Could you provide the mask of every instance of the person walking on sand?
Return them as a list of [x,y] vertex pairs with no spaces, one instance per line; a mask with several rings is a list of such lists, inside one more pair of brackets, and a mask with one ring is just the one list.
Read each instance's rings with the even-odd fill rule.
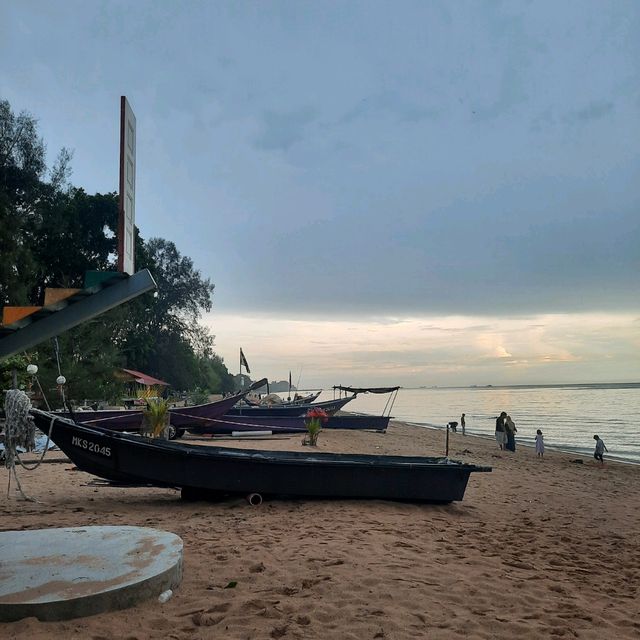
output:
[[460,423],[462,431],[462,435],[464,436],[466,435],[465,428],[466,424],[465,423],[465,413],[462,413],[460,420]]
[[495,434],[495,438],[499,446],[500,450],[503,450],[506,442],[505,421],[507,414],[503,411],[496,420]]
[[516,451],[515,434],[517,431],[515,424],[512,419],[510,415],[507,415],[505,419],[505,429],[507,441],[506,445],[506,449],[514,452]]
[[542,432],[539,428],[536,433],[535,440],[535,449],[538,457],[542,458],[544,454],[544,441]]
[[598,434],[593,436],[593,437],[596,442],[594,456],[595,459],[600,461],[601,465],[604,463],[603,458],[603,453],[606,451],[608,454],[608,450],[605,445],[603,440],[599,438]]

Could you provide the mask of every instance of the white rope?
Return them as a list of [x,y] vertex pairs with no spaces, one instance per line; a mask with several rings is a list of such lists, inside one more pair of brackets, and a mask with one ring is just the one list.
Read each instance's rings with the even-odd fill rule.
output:
[[30,398],[22,391],[15,388],[6,392],[5,407],[6,420],[5,431],[5,468],[10,469],[14,468],[19,446],[28,451],[32,451],[35,446],[35,425],[29,413],[31,406]]
[[56,418],[52,418],[47,435],[47,441],[39,460],[34,465],[29,466],[20,459],[18,448],[24,448],[28,453],[35,448],[35,433],[36,427],[30,414],[31,402],[27,394],[20,390],[12,389],[7,392],[5,402],[6,423],[5,428],[5,466],[9,471],[7,494],[9,496],[12,472],[22,497],[26,500],[36,501],[24,494],[16,470],[16,462],[29,471],[37,469],[48,450],[52,428]]

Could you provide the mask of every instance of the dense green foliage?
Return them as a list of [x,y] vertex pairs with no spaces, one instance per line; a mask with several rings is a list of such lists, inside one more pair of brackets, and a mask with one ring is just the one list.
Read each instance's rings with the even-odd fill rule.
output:
[[[91,195],[69,184],[71,154],[63,148],[51,171],[46,167],[45,144],[39,136],[36,119],[25,113],[15,115],[7,101],[0,101],[0,305],[42,304],[46,287],[82,287],[85,272],[89,270],[114,270],[118,211],[117,195],[113,193]],[[58,338],[61,371],[68,380],[68,393],[74,399],[117,399],[122,393],[122,385],[112,375],[119,366],[138,370],[170,382],[173,391],[227,392],[234,388],[234,382],[222,359],[213,352],[213,336],[199,322],[202,313],[210,310],[214,285],[195,268],[192,260],[181,254],[173,242],[160,238],[142,239],[138,233],[136,239],[136,268],[149,268],[158,284],[158,292],[146,294]],[[28,360],[40,366],[39,376],[45,389],[55,388],[58,366],[53,343],[49,342],[38,347],[38,351],[2,364],[1,371],[3,389],[7,387],[11,368]]]

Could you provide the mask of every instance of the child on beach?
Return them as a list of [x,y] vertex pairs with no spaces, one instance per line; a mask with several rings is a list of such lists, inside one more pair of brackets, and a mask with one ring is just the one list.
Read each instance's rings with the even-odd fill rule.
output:
[[603,464],[603,455],[604,451],[608,451],[602,439],[600,439],[598,435],[594,435],[593,437],[596,442],[594,457],[595,459],[600,461],[601,464]]
[[535,442],[535,447],[538,457],[543,457],[544,453],[544,441],[542,432],[539,428],[536,433]]

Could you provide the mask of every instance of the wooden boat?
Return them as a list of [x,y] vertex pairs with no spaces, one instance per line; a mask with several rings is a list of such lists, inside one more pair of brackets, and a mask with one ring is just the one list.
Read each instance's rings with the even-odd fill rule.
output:
[[304,416],[309,410],[316,409],[323,409],[327,415],[333,415],[356,397],[356,395],[352,395],[321,402],[298,404],[268,405],[252,406],[235,406],[226,413],[227,416],[245,416],[249,417],[264,416]]
[[[186,428],[190,433],[201,435],[219,435],[237,432],[258,432],[289,433],[306,432],[305,417],[308,410],[322,408],[330,417],[322,426],[327,429],[361,429],[383,431],[387,429],[390,418],[390,412],[400,387],[361,388],[337,386],[333,389],[352,394],[329,401],[300,406],[298,411],[292,406],[256,407],[245,407],[237,406],[221,417],[203,420]],[[390,394],[382,415],[348,414],[334,415],[336,411],[362,393]]]
[[103,428],[80,425],[58,415],[32,408],[31,413],[38,428],[47,433],[79,469],[111,481],[181,488],[183,497],[216,497],[230,494],[241,495],[281,496],[374,499],[446,503],[463,498],[471,472],[491,471],[489,467],[483,467],[442,458],[319,453],[313,452],[266,451],[191,445],[111,431]]
[[[222,416],[254,389],[265,384],[266,379],[255,383],[246,390],[218,401],[209,403],[181,408],[169,408],[170,423],[173,428],[173,435],[179,435],[190,425],[197,424],[201,421]],[[88,411],[60,412],[64,416],[82,425],[101,427],[116,431],[124,431],[135,432],[140,431],[142,423],[142,407],[132,409],[106,410]]]
[[[229,413],[219,418],[209,419],[198,424],[187,428],[187,432],[198,435],[221,435],[236,432],[306,433],[305,416],[257,415],[230,415]],[[342,414],[330,416],[322,426],[323,429],[353,429],[383,431],[387,429],[390,417],[359,414]]]
[[290,400],[291,404],[308,404],[314,402],[321,394],[323,390],[318,390],[320,391],[310,393],[304,396],[299,395],[296,393],[291,401]]
[[266,403],[247,397],[244,401],[247,405],[255,407],[262,407],[266,406],[277,407],[305,404],[309,404],[315,401],[321,394],[322,390],[303,396],[296,395],[292,400],[287,401],[283,400],[275,403]]
[[342,398],[342,393],[350,393],[354,398],[359,394],[367,394],[388,395],[382,415],[390,415],[392,409],[398,394],[400,386],[384,387],[366,387],[366,388],[337,385],[333,387],[334,395],[337,390]]

